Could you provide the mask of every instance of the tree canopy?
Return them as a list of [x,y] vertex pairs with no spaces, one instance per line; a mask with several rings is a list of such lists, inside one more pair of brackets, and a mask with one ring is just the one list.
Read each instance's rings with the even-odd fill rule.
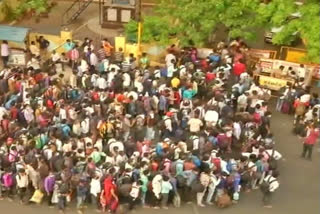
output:
[[[228,34],[230,38],[241,37],[248,40],[254,39],[257,35],[257,30],[262,28],[266,30],[271,29],[271,27],[282,27],[282,30],[273,37],[273,44],[285,44],[290,42],[290,38],[293,34],[297,34],[304,40],[308,53],[308,60],[314,62],[319,62],[320,51],[319,42],[320,23],[319,16],[319,0],[304,0],[304,4],[297,4],[295,0],[272,0],[268,3],[258,0],[159,0],[159,4],[155,7],[155,15],[143,17],[144,22],[143,27],[143,40],[147,41],[154,39],[166,43],[172,34],[179,38],[180,42],[184,45],[189,43],[190,39],[197,45],[202,45],[206,43],[209,37],[223,25],[227,28]],[[137,23],[132,21],[128,25],[126,31],[132,32]],[[292,14],[298,14],[299,18],[291,19]]]

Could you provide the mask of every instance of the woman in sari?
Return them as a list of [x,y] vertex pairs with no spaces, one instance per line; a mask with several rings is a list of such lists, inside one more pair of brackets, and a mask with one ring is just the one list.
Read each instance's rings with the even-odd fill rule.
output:
[[104,197],[101,201],[101,197],[100,200],[104,213],[106,207],[108,206],[112,213],[113,212],[116,210],[116,209],[118,205],[118,197],[116,194],[116,186],[113,181],[113,178],[110,174],[104,181],[104,189],[102,194],[102,198],[104,195]]

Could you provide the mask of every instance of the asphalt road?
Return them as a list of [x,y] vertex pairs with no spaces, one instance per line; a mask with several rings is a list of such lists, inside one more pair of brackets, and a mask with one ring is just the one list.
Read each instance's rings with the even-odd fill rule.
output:
[[[302,145],[298,138],[291,133],[292,127],[292,116],[285,115],[274,111],[272,118],[272,129],[274,133],[276,141],[276,148],[284,155],[284,160],[279,163],[280,171],[280,187],[273,197],[273,208],[269,209],[263,208],[261,204],[261,194],[258,189],[250,193],[242,193],[239,203],[223,210],[217,208],[213,206],[202,208],[198,208],[192,205],[184,205],[180,208],[171,208],[168,210],[140,209],[134,212],[143,214],[151,212],[155,214],[159,213],[174,214],[208,214],[213,212],[217,212],[225,214],[239,214],[252,213],[267,214],[271,213],[276,214],[315,214],[320,213],[320,205],[319,201],[320,191],[319,184],[320,178],[319,155],[319,145],[314,149],[313,160],[312,162],[300,158]],[[57,209],[50,209],[44,205],[21,205],[16,202],[9,202],[5,200],[0,202],[0,213],[10,213],[15,214],[19,213],[28,214],[45,214],[57,213]],[[76,213],[76,209],[72,208],[66,213]],[[94,213],[94,211],[88,210],[84,213]]]

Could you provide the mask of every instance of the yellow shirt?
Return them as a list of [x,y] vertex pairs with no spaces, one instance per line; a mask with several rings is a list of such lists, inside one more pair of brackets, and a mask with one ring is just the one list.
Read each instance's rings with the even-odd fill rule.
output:
[[41,55],[40,54],[40,51],[38,47],[35,45],[30,45],[30,47],[29,48],[31,53],[37,56]]
[[180,80],[176,77],[175,77],[171,80],[171,84],[173,88],[178,88],[178,87],[180,84]]

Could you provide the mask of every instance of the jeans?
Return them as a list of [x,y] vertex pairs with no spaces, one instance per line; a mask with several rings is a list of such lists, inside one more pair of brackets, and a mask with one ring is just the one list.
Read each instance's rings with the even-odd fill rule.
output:
[[98,196],[100,195],[95,196],[91,194],[91,202],[93,206],[97,209],[99,209],[98,199],[99,197]]
[[18,194],[20,201],[23,201],[24,197],[26,193],[27,189],[26,187],[21,187],[23,188],[18,188]]
[[141,202],[142,206],[145,206],[146,194],[148,192],[145,192],[141,191]]
[[49,192],[51,193],[47,193],[48,205],[48,206],[52,206],[52,202],[51,201],[53,194],[53,192]]
[[77,209],[80,209],[82,206],[84,202],[86,197],[84,196],[77,196]]
[[276,111],[282,112],[281,111],[281,109],[284,102],[284,99],[280,99],[280,97],[277,101],[276,107]]
[[168,202],[169,194],[170,193],[162,193],[161,205],[162,207],[166,207]]
[[66,196],[59,196],[58,199],[58,209],[60,210],[64,210],[66,206]]
[[9,59],[9,56],[2,56],[2,59],[4,67],[7,67]]
[[263,199],[262,199],[264,206],[268,206],[271,205],[272,193],[273,192],[266,191],[268,192],[264,192],[263,195]]
[[129,210],[135,209],[134,208],[135,206],[139,200],[136,198],[130,197],[129,202]]
[[307,158],[310,159],[311,159],[313,147],[313,145],[309,144],[303,144],[303,151],[301,156],[302,156],[304,159],[307,154]]

